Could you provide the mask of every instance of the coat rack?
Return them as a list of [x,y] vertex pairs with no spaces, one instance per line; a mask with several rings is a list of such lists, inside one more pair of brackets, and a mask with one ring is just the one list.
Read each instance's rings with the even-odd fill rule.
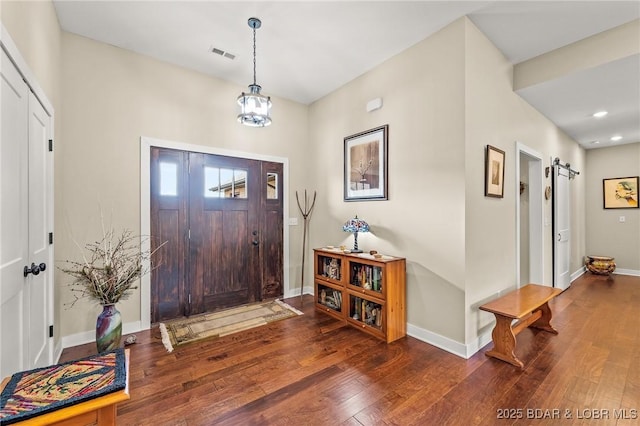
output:
[[314,190],[313,199],[309,207],[309,202],[306,189],[305,188],[304,195],[304,208],[302,207],[299,198],[297,190],[296,193],[296,199],[298,207],[303,217],[303,233],[302,256],[301,288],[300,301],[302,306],[303,302],[302,295],[303,297],[304,280],[305,262],[306,242],[306,238],[308,227],[308,219],[314,207],[316,199],[316,192]]

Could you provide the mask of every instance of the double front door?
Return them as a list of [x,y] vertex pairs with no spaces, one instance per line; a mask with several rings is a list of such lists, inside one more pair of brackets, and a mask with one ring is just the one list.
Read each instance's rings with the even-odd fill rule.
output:
[[283,271],[282,164],[256,160],[151,147],[151,248],[164,244],[154,255],[153,263],[156,267],[151,276],[151,321],[156,322],[253,302],[282,295]]

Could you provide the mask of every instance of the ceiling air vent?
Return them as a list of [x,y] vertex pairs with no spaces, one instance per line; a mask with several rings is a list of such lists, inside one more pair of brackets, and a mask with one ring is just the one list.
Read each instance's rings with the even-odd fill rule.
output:
[[213,53],[224,57],[233,60],[237,56],[231,53],[215,47],[213,47],[209,50]]

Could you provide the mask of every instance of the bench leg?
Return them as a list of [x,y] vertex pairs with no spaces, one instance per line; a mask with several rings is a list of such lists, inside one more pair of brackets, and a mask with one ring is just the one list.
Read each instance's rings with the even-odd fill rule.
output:
[[498,314],[494,314],[496,318],[496,324],[492,332],[492,338],[494,346],[493,349],[485,353],[488,356],[496,358],[509,363],[523,369],[524,364],[515,356],[514,351],[516,343],[516,339],[511,327],[512,319]]
[[530,325],[530,327],[541,329],[554,334],[558,334],[558,332],[552,325],[551,327],[550,321],[552,317],[552,313],[547,303],[545,303],[539,308],[542,314],[542,315],[539,319]]
[[103,407],[97,409],[97,426],[112,426],[116,425],[116,414],[117,416],[116,408],[116,404],[110,404],[109,406]]

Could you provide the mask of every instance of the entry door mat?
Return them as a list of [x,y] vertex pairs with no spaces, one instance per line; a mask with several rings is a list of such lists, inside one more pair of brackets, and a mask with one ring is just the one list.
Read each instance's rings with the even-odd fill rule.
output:
[[303,314],[302,312],[279,300],[272,301],[242,306],[225,310],[159,324],[163,342],[168,352],[172,352],[172,347],[208,338],[217,338],[288,318]]
[[124,389],[126,385],[126,370],[124,349],[120,348],[115,350],[65,363],[13,374],[0,395],[0,424],[8,425],[72,405],[102,396],[109,393]]

